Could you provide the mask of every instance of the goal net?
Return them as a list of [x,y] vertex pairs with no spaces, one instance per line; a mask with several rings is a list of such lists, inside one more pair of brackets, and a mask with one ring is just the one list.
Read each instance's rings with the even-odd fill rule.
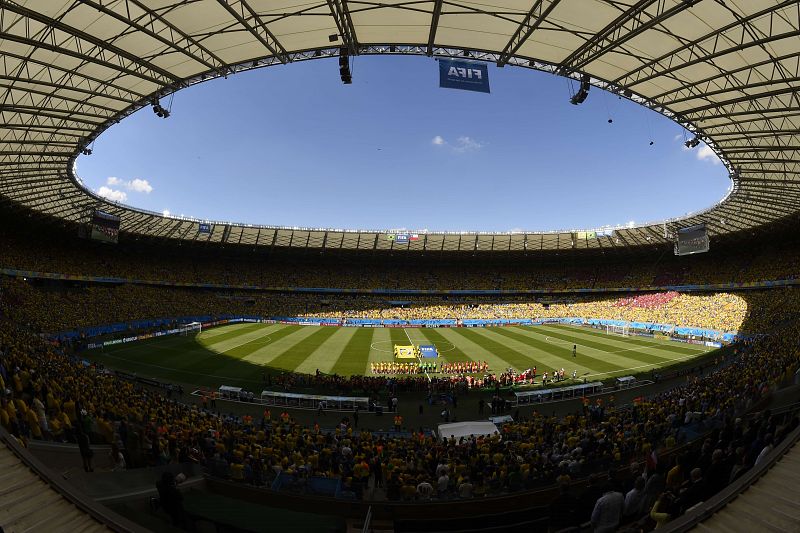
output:
[[199,322],[192,322],[185,325],[182,332],[182,335],[186,336],[195,331],[198,333],[202,333],[202,324]]
[[629,329],[627,325],[607,325],[607,334],[614,334],[624,336],[629,336]]

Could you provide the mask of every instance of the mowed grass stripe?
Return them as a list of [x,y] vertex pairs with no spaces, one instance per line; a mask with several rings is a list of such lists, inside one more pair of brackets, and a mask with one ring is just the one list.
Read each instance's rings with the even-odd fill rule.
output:
[[[193,336],[186,336],[176,335],[162,338],[158,338],[130,344],[117,345],[104,349],[116,356],[148,364],[155,364],[167,367],[174,366],[185,360],[189,361],[202,360],[215,354],[198,341],[199,335]],[[228,338],[234,338],[241,333],[235,330],[222,333]],[[254,327],[247,328],[247,331],[259,329],[259,324],[249,324]],[[191,353],[194,358],[185,357]]]
[[197,335],[204,339],[209,339],[214,337],[241,329],[246,329],[260,324],[249,322],[242,322],[242,323],[217,326],[205,329]]
[[412,344],[417,345],[415,346],[423,345],[428,343],[427,338],[422,335],[421,330],[423,328],[403,328],[404,335],[407,335],[407,340],[410,339]]
[[480,333],[496,341],[506,345],[524,354],[530,354],[531,363],[528,368],[537,367],[537,375],[541,375],[545,371],[549,372],[554,369],[564,368],[571,374],[572,370],[577,370],[580,375],[587,374],[595,372],[595,368],[582,365],[577,359],[570,357],[568,362],[554,354],[535,347],[529,344],[524,341],[502,333],[508,329],[506,326],[501,328],[476,328]]
[[[443,359],[448,362],[460,362],[473,361],[474,359],[469,356],[456,345],[443,337],[436,329],[429,328],[425,328],[420,330],[421,335],[426,338],[428,343],[432,344],[436,347],[441,359]],[[442,352],[442,348],[449,351]],[[454,349],[450,350],[451,347],[455,347]]]
[[229,335],[212,338],[210,342],[204,339],[200,342],[208,349],[215,352],[228,354],[239,347],[250,343],[250,342],[262,339],[270,332],[283,327],[279,325],[272,325],[256,324],[257,328],[245,330],[243,329],[234,330],[234,336]]
[[349,375],[358,375],[369,374],[369,360],[374,330],[367,328],[342,328],[345,329],[353,329],[354,333],[349,340],[330,370],[332,373],[346,376]]
[[[699,353],[703,353],[705,350],[701,348],[696,348],[689,345],[683,346],[676,344],[671,344],[670,341],[649,341],[644,339],[632,337],[625,337],[624,342],[670,351],[684,355],[689,355]],[[564,325],[553,325],[546,326],[585,335],[608,339],[613,336],[603,332],[584,327]]]
[[265,327],[265,324],[255,323],[249,323],[241,325],[231,325],[221,326],[212,330],[207,330],[195,336],[195,340],[199,343],[205,346],[230,339],[255,331],[259,331]]
[[[663,365],[671,362],[672,358],[656,355],[653,348],[644,347],[626,348],[621,348],[617,345],[606,342],[593,341],[593,337],[586,337],[571,333],[566,333],[541,326],[529,328],[532,332],[577,345],[579,354],[582,352],[581,348],[586,347],[592,348],[599,351],[608,353],[610,357],[622,357],[642,363],[647,364],[654,363]],[[568,346],[567,349],[571,350],[572,346]],[[629,366],[637,366],[633,364]]]
[[572,368],[577,364],[595,372],[623,372],[628,367],[625,365],[620,365],[605,359],[582,354],[580,360],[573,358],[571,347],[567,348],[551,343],[545,341],[525,333],[528,328],[506,327],[495,328],[497,334],[513,339],[538,349],[559,359],[560,363],[552,366],[553,369],[568,368]]
[[333,327],[319,326],[304,326],[310,328],[318,328],[317,330],[281,354],[270,361],[270,366],[286,369],[292,371],[299,367],[301,363],[307,359],[311,353],[328,340],[333,334],[337,332],[337,328]]
[[504,370],[508,365],[506,361],[498,355],[493,353],[485,347],[476,343],[462,335],[456,332],[459,330],[455,328],[447,328],[445,329],[437,330],[447,341],[451,342],[455,345],[457,350],[465,354],[469,354],[466,358],[478,361],[483,361],[487,362],[491,371],[495,372]]
[[541,331],[539,326],[517,328],[519,333],[533,338],[540,339],[567,352],[571,358],[573,344],[578,344],[578,357],[589,357],[609,363],[626,370],[645,367],[664,366],[671,363],[671,359],[664,359],[654,355],[651,358],[647,348],[617,350],[617,353],[604,349],[589,345],[582,339],[566,336],[566,341],[553,336],[551,332]]
[[[230,368],[232,364],[239,363],[244,356],[273,342],[275,338],[288,335],[295,331],[296,326],[289,326],[273,325],[267,326],[261,325],[260,335],[256,337],[249,335],[244,339],[232,344],[232,348],[222,353],[212,350],[207,350],[206,354],[190,357],[171,365],[179,369],[193,369],[199,372],[211,374],[231,372]],[[248,372],[253,371],[254,367],[246,367]]]
[[181,370],[152,364],[140,363],[126,359],[119,359],[112,355],[96,357],[98,361],[105,361],[109,366],[143,375],[150,376],[172,382],[190,383],[192,385],[209,386],[215,388],[222,384],[224,379],[224,384],[251,388],[253,383],[261,383],[260,379],[255,379],[254,371],[257,367],[251,365],[241,364],[233,368],[237,376],[226,374],[208,374],[190,370]]
[[354,335],[356,328],[338,327],[328,327],[335,332],[328,338],[301,363],[294,369],[297,372],[313,374],[318,370],[323,373],[329,373],[331,369],[338,360]]
[[[315,332],[320,326],[302,326],[292,325],[283,327],[287,328],[271,335],[269,343],[264,343],[252,347],[252,349],[248,349],[245,355],[241,356],[241,360],[254,364],[262,366],[269,366],[272,360],[301,341]],[[238,356],[242,354],[235,354]]]
[[290,334],[298,326],[283,326],[276,324],[266,326],[260,323],[257,331],[243,333],[238,337],[234,337],[226,340],[224,345],[229,348],[223,352],[210,346],[219,347],[220,343],[215,343],[205,346],[205,353],[183,361],[178,360],[174,366],[178,368],[186,368],[193,366],[207,370],[217,369],[223,366],[224,362],[233,359],[240,359],[252,351],[272,342],[274,338]]
[[524,370],[534,365],[534,360],[524,353],[516,350],[507,345],[485,336],[470,328],[461,328],[454,330],[460,335],[486,350],[506,362],[503,368],[492,367],[492,370],[499,372],[508,367],[512,367],[518,370]]
[[385,328],[365,328],[372,331],[372,336],[366,369],[368,373],[369,363],[378,362],[389,361],[393,360],[392,345],[389,329]]
[[[639,339],[627,337],[617,337],[600,333],[591,333],[587,331],[581,331],[565,330],[558,328],[553,328],[560,333],[574,336],[576,338],[587,339],[623,347],[632,345],[636,347],[642,352],[655,354],[657,356],[666,358],[672,361],[679,361],[706,353],[709,350],[705,347],[692,348],[687,350],[686,348],[667,341],[663,342],[649,343],[643,345],[635,341]],[[542,326],[543,329],[548,329],[550,326]]]
[[[389,348],[393,351],[394,345],[402,345],[406,346],[411,344],[411,343],[403,328],[389,328],[390,339],[392,344]],[[391,357],[394,358],[394,354],[392,352]]]

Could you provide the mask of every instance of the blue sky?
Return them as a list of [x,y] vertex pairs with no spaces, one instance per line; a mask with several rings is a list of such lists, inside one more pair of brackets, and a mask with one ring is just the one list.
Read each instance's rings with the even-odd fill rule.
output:
[[489,67],[492,95],[438,88],[438,67],[434,59],[415,57],[356,57],[353,66],[353,85],[340,84],[337,60],[319,60],[258,70],[200,84],[175,94],[170,118],[161,120],[147,107],[105,132],[95,143],[92,155],[78,158],[78,174],[87,186],[115,200],[154,211],[217,220],[295,226],[385,229],[480,230],[484,231],[578,229],[657,220],[708,207],[723,197],[729,185],[725,168],[706,146],[685,150],[683,129],[662,116],[594,88],[583,105],[571,106],[568,80],[526,69]]

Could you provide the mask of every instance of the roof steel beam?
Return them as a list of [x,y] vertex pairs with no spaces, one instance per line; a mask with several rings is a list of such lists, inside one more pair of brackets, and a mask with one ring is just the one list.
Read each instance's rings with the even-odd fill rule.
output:
[[[710,127],[723,127],[728,126],[732,127],[738,124],[743,124],[754,121],[777,118],[790,115],[792,113],[796,113],[798,109],[797,106],[785,106],[783,107],[772,107],[768,109],[751,109],[735,111],[729,111],[716,116],[711,115],[706,117],[700,117],[693,120],[701,125],[703,120],[710,120],[716,118],[729,118],[750,115],[754,115],[754,119],[741,121],[739,120],[732,120],[721,125],[714,125]],[[771,117],[767,115],[773,113],[779,115],[776,117]]]
[[[114,70],[150,81],[160,85],[168,85],[175,82],[179,79],[167,70],[146,61],[136,55],[119,48],[102,39],[31,10],[5,0],[0,0],[0,38],[46,49],[102,65]],[[5,12],[13,13],[19,16],[42,24],[46,30],[32,32],[31,24],[23,24],[25,35],[10,34],[10,30],[17,28],[14,18]],[[66,47],[69,42],[74,48]]]
[[431,21],[427,46],[427,55],[432,56],[440,16],[443,3],[443,0],[435,0],[432,12]]
[[102,121],[107,119],[107,117],[82,113],[75,113],[78,115],[93,118],[102,119],[98,122],[75,117],[70,114],[63,115],[50,112],[46,112],[41,109],[31,106],[23,106],[2,104],[0,107],[0,113],[6,113],[25,114],[33,116],[37,118],[51,118],[56,120],[60,120],[85,124],[96,128]]
[[[758,80],[765,84],[776,84],[787,80],[781,76],[781,71],[786,69],[798,76],[798,56],[795,52],[780,56],[774,57],[735,69],[720,72],[697,81],[686,82],[678,87],[663,92],[653,96],[651,98],[660,102],[672,102],[681,101],[708,94],[712,92],[721,92],[735,90],[743,86],[756,87],[760,83],[752,80]],[[765,73],[765,66],[769,71]]]
[[733,111],[737,105],[746,103],[752,108],[754,104],[764,98],[768,98],[770,102],[787,103],[774,97],[788,95],[788,103],[793,99],[797,99],[797,94],[800,89],[800,87],[794,87],[790,86],[761,93],[754,95],[746,95],[700,106],[681,111],[681,115],[688,116],[710,110],[714,111],[714,115],[725,114],[722,108],[730,105]]
[[[773,41],[796,36],[795,30],[748,41],[746,37],[751,35],[747,30],[751,22],[766,17],[772,18],[777,16],[776,12],[787,7],[797,8],[797,0],[785,0],[779,4],[771,6],[763,10],[742,18],[724,27],[713,31],[693,41],[685,43],[678,48],[644,64],[613,80],[613,84],[621,86],[630,87],[676,71],[701,62],[713,64],[712,60],[723,55],[739,51],[752,46],[759,46]],[[786,21],[781,19],[780,27],[786,27]],[[768,27],[774,27],[771,20]]]
[[248,3],[244,0],[218,0],[218,3],[223,7],[251,34],[274,56],[278,58],[282,64],[286,64],[289,60],[287,52],[272,32]]
[[[663,101],[665,106],[672,107],[676,104],[696,100],[702,100],[706,101],[711,105],[719,104],[711,98],[715,96],[730,93],[743,93],[743,98],[753,99],[768,95],[775,91],[767,91],[760,93],[748,94],[747,91],[772,85],[785,84],[795,84],[800,81],[800,75],[786,79],[761,81],[750,84],[746,84],[724,88],[694,95],[684,97],[670,101],[668,100]],[[790,91],[797,90],[797,86],[784,89]]]
[[[662,23],[676,14],[695,5],[703,0],[684,0],[667,9],[668,0],[640,0],[566,57],[559,65],[559,70],[564,73],[569,73],[577,71],[647,30]],[[651,14],[647,11],[654,3],[656,7],[655,12]]]
[[[58,113],[50,113],[53,117],[96,125],[100,124],[110,117],[107,115],[100,115],[86,111],[79,111],[75,109],[68,109],[62,110],[55,108]],[[15,112],[19,111],[34,114],[38,113],[43,109],[48,109],[48,107],[41,107],[33,105],[25,105],[17,104],[13,98],[7,98],[12,101],[9,103],[0,104],[0,112],[7,111],[11,111]],[[74,117],[85,117],[89,119],[97,119],[97,122],[90,120],[77,119]]]
[[334,19],[343,43],[351,55],[356,55],[358,52],[358,40],[357,36],[350,12],[347,5],[347,0],[326,0]]
[[[156,12],[143,5],[139,0],[125,0],[124,6],[127,16],[120,13],[95,0],[81,0],[83,4],[87,5],[109,16],[130,26],[170,48],[186,56],[223,76],[228,73],[229,67],[220,58],[178,27],[172,24]],[[131,5],[141,12],[132,14]]]
[[535,0],[534,4],[510,39],[502,51],[498,63],[499,66],[504,66],[509,60],[541,25],[561,0]]
[[[145,96],[145,95],[123,87],[110,80],[105,80],[84,74],[73,69],[68,69],[46,63],[29,56],[18,55],[5,50],[0,58],[7,72],[18,70],[16,76],[7,76],[8,79],[32,84],[42,84],[56,88],[61,88],[86,94],[123,101],[131,104]],[[21,63],[15,68],[8,68],[7,58],[17,59]],[[42,67],[37,72],[32,72],[31,65]],[[49,80],[42,80],[40,75],[45,74]],[[57,77],[53,76],[54,71],[62,74]]]
[[[72,103],[79,107],[89,107],[105,111],[110,115],[115,114],[120,111],[100,104],[92,103],[89,98],[83,100],[58,94],[55,92],[48,92],[28,87],[22,87],[13,83],[2,83],[9,78],[5,76],[0,76],[0,89],[6,90],[6,92],[17,91],[29,95],[36,95],[46,97],[38,105],[45,108],[53,99]],[[30,100],[34,100],[30,97],[26,96]]]

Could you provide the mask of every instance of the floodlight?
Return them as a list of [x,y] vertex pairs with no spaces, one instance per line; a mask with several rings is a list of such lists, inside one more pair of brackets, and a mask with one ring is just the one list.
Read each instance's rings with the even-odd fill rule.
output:
[[686,141],[684,144],[689,149],[697,147],[700,143],[700,141],[699,137],[695,136],[695,137],[691,139]]

